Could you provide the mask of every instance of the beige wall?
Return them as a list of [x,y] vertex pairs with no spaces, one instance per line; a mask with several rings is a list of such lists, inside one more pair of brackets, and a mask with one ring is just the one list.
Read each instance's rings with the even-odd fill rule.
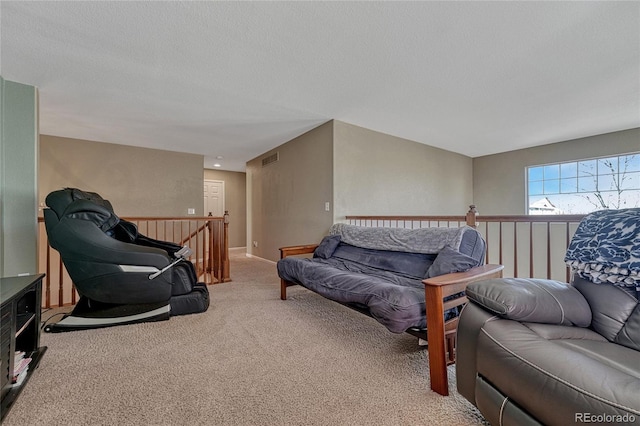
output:
[[520,215],[525,214],[526,194],[525,167],[535,165],[621,154],[640,151],[640,128],[605,134],[498,154],[474,158],[473,162],[474,200],[480,214],[511,214]]
[[[345,216],[360,214],[372,215],[465,214],[472,201],[472,160],[468,157],[337,121],[331,121],[247,163],[248,225],[247,247],[250,254],[271,260],[278,260],[280,246],[316,243],[325,235],[332,224],[344,220]],[[277,151],[281,156],[279,162],[262,167],[261,160]],[[253,241],[258,241],[258,247],[251,247]],[[329,201],[330,213],[324,210]]]
[[74,187],[98,193],[112,202],[116,214],[123,217],[132,216],[187,216],[187,208],[194,208],[197,216],[203,216],[203,175],[204,159],[202,155],[189,154],[59,137],[40,135],[40,151],[39,202],[43,202],[49,192],[66,187]]
[[225,171],[209,169],[204,169],[204,180],[213,180],[224,181],[225,199],[225,208],[229,213],[230,217],[229,228],[229,247],[246,247],[246,216],[247,212],[246,193],[246,173]]
[[[332,201],[333,122],[328,122],[248,162],[246,170],[247,174],[248,231],[247,240],[247,252],[255,256],[275,261],[279,258],[279,247],[290,245],[317,243],[327,232],[333,221],[332,213],[324,211],[324,203]],[[275,153],[279,152],[279,161],[262,167],[262,159]],[[252,247],[253,240],[258,243],[258,247]]]
[[472,203],[472,159],[459,154],[341,122],[335,120],[334,135],[334,217],[336,222],[341,221],[348,215],[412,215],[465,214]]

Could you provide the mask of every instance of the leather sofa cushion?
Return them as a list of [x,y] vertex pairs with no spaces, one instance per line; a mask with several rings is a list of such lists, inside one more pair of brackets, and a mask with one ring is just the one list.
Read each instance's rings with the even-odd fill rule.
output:
[[571,339],[556,340],[558,345],[587,356],[598,361],[602,364],[625,373],[640,380],[640,354],[627,350],[623,350],[621,346],[606,341]]
[[608,284],[596,284],[581,278],[575,278],[574,283],[575,288],[583,295],[591,307],[593,318],[591,326],[597,332],[611,341],[640,351],[640,305],[639,300],[620,287]]
[[467,297],[479,305],[503,318],[512,320],[553,324],[574,325],[581,327],[588,327],[591,322],[591,311],[584,297],[573,287],[565,283],[551,280],[516,278],[500,278],[473,283],[467,286],[466,293]]
[[[579,338],[546,339],[537,332],[541,330],[548,335],[569,335],[575,332],[575,327],[556,326],[524,323],[495,319],[485,323],[479,335],[477,357],[478,374],[511,400],[544,424],[574,424],[576,413],[586,412],[617,415],[632,414],[640,417],[640,352],[604,340],[591,330],[583,329],[585,339]],[[557,334],[550,330],[554,327],[559,328]]]

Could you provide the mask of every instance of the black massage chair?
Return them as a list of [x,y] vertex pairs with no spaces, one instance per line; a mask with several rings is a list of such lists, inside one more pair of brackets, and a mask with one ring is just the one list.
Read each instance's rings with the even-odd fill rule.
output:
[[73,311],[57,323],[45,326],[45,332],[68,331],[167,319],[171,316],[203,312],[209,307],[209,293],[205,283],[198,283],[193,263],[186,259],[191,253],[188,247],[152,239],[138,233],[136,225],[119,218],[114,213],[110,202],[97,194],[73,188],[66,188],[50,193],[46,198],[47,207],[44,211],[45,224],[50,246],[58,251],[80,297]]

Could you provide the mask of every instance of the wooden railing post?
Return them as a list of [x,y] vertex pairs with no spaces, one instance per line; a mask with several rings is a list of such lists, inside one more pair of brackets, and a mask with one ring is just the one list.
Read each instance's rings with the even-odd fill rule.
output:
[[231,281],[230,276],[229,253],[229,241],[228,234],[229,218],[229,214],[228,210],[224,212],[223,229],[223,253],[222,255],[223,259],[222,264],[222,274],[221,281],[226,282]]
[[208,252],[206,270],[209,273],[210,281],[208,284],[214,284],[214,238],[213,221],[209,219],[207,223],[207,228],[209,233],[208,238]]
[[48,237],[46,241],[47,246],[46,253],[46,265],[45,267],[46,275],[45,304],[44,308],[51,308],[51,252],[52,248],[49,244]]
[[466,215],[466,222],[467,226],[474,228],[478,227],[477,226],[477,217],[478,213],[475,205],[469,205],[470,208]]
[[63,263],[61,256],[59,259],[58,266],[58,281],[59,285],[58,292],[58,306],[63,306],[64,304],[64,271],[65,271]]

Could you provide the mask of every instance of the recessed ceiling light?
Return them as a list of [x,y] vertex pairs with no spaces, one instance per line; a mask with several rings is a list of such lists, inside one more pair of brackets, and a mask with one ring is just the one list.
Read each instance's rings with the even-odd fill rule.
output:
[[217,159],[223,159],[224,157],[220,155],[215,158]]
[[221,164],[217,163],[216,163],[212,166],[217,167],[221,167]]

